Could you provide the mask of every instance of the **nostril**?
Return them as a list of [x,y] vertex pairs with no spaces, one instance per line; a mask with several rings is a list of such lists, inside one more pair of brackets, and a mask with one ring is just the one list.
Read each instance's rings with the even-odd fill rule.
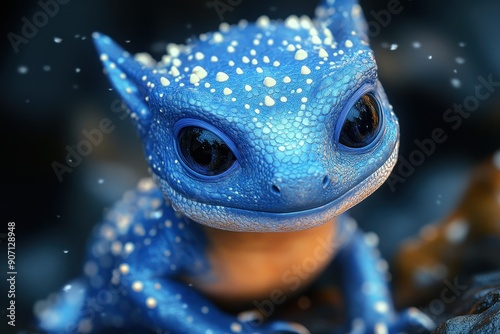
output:
[[274,193],[276,195],[280,195],[281,191],[279,187],[275,185],[272,185],[271,189],[272,193]]
[[323,188],[329,187],[328,186],[330,182],[330,180],[328,176],[324,176],[323,181],[322,179],[322,184]]

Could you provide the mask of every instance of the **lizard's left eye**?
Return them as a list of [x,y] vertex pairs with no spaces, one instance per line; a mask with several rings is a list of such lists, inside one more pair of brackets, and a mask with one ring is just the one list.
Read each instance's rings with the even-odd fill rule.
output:
[[205,176],[214,176],[219,175],[225,172],[235,163],[236,159],[235,155],[223,139],[210,130],[196,126],[185,126],[178,133],[178,147],[181,158],[187,167],[198,174]]
[[348,112],[341,129],[339,139],[339,143],[350,148],[362,148],[367,146],[373,142],[377,136],[381,127],[379,106],[371,94],[366,94],[357,100],[357,101]]

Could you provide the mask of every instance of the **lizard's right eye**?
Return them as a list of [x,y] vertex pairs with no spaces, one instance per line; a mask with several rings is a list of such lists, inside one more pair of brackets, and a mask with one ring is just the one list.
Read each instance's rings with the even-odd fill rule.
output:
[[180,129],[177,134],[178,142],[178,151],[181,158],[185,165],[192,171],[201,176],[215,176],[220,175],[229,170],[236,163],[236,156],[228,145],[219,135],[208,129],[197,126],[185,126]]

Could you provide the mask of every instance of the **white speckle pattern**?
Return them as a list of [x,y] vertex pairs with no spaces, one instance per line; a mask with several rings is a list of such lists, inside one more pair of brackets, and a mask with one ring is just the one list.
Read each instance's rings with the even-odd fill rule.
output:
[[389,306],[387,302],[383,301],[379,301],[375,303],[374,307],[375,311],[379,312],[380,313],[387,313],[389,310]]
[[228,80],[229,78],[229,77],[226,73],[222,72],[218,72],[216,75],[216,81],[219,82],[224,82]]
[[161,77],[160,80],[160,81],[163,87],[164,86],[168,86],[170,85],[170,81],[166,78],[165,77]]
[[308,67],[304,65],[304,66],[301,67],[301,74],[306,75],[310,74],[311,72],[311,71]]
[[272,105],[276,105],[275,104],[274,98],[273,100],[270,96],[266,96],[265,99],[265,105],[269,107],[274,106]]
[[146,300],[146,306],[151,309],[152,309],[156,308],[157,304],[157,303],[156,299],[152,297],[148,297]]
[[276,80],[270,77],[266,77],[263,82],[264,86],[268,87],[272,87],[276,85]]
[[389,334],[388,329],[386,325],[382,323],[377,323],[375,326],[374,330],[375,334]]
[[231,326],[231,331],[234,333],[240,333],[242,329],[242,326],[238,323],[232,323]]
[[119,271],[124,275],[128,274],[130,270],[129,266],[127,265],[129,264],[121,264],[119,267]]
[[143,283],[139,281],[134,281],[132,285],[132,289],[136,292],[141,292],[143,289]]
[[296,60],[300,60],[298,61],[306,59],[308,56],[307,52],[301,49],[299,50],[295,53],[295,57],[293,58]]

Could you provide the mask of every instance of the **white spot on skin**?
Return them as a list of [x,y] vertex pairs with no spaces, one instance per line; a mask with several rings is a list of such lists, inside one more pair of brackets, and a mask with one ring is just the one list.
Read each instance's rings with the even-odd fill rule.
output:
[[265,102],[264,100],[266,106],[270,107],[274,105],[275,103],[275,102],[270,96],[266,96],[265,98]]
[[170,74],[174,77],[176,77],[180,75],[180,72],[177,67],[173,66],[172,65],[170,72]]
[[238,67],[236,70],[236,73],[240,75],[244,73],[242,69]]
[[245,90],[249,92],[250,91],[252,90],[252,87],[249,85],[245,85]]
[[295,55],[294,59],[297,60],[301,61],[302,60],[306,59],[308,56],[307,52],[304,50],[301,49],[299,50],[295,53]]
[[242,326],[240,324],[236,323],[232,323],[231,326],[231,331],[235,333],[240,333],[242,329]]
[[382,323],[377,323],[375,326],[374,330],[375,334],[389,334],[388,329],[386,325]]
[[374,307],[375,311],[379,312],[380,313],[387,313],[389,310],[389,306],[386,302],[382,301],[381,301],[374,303]]
[[318,35],[314,35],[311,40],[313,44],[322,44],[322,42]]
[[229,78],[229,77],[226,73],[222,72],[218,72],[216,75],[216,81],[220,82],[224,82],[228,80]]
[[168,45],[167,43],[167,53],[173,57],[178,57],[180,54],[181,50],[179,46],[177,44],[173,43],[169,43]]
[[284,83],[290,83],[291,82],[291,78],[289,76],[285,76],[283,80]]
[[345,46],[348,48],[352,48],[354,46],[352,41],[350,40],[346,40],[345,42]]
[[469,225],[467,221],[463,219],[459,219],[452,222],[446,227],[445,232],[445,236],[447,240],[449,242],[454,244],[459,243],[465,240],[468,234],[469,230]]
[[228,95],[232,94],[232,90],[231,89],[226,87],[225,89],[224,87],[223,94],[227,96]]
[[197,60],[201,60],[205,58],[203,57],[205,57],[203,53],[199,52],[196,52],[195,55],[195,59]]
[[200,79],[196,74],[191,74],[190,78],[190,82],[191,84],[195,84],[199,83]]
[[266,77],[263,82],[264,86],[268,87],[272,87],[276,85],[276,80],[270,77]]
[[300,22],[297,16],[293,15],[290,15],[285,21],[285,26],[292,29],[299,29],[300,27]]
[[197,66],[193,68],[192,73],[198,77],[200,79],[204,79],[208,74],[206,70],[202,67],[201,66]]
[[318,57],[324,58],[328,57],[328,54],[325,49],[321,48],[319,51],[318,55],[320,56]]
[[121,264],[119,267],[119,271],[123,274],[125,275],[129,273],[130,269],[128,265],[129,264]]
[[379,238],[377,234],[372,232],[369,232],[364,235],[364,239],[366,244],[371,247],[377,247],[379,243]]
[[151,309],[152,309],[156,308],[157,304],[157,303],[156,299],[152,297],[148,297],[146,300],[146,306]]
[[134,244],[130,242],[127,242],[124,247],[125,254],[129,254],[133,252],[134,248]]
[[230,28],[230,25],[228,23],[224,22],[222,22],[219,26],[219,30],[222,32],[228,32]]
[[311,72],[311,71],[308,67],[304,65],[304,66],[301,67],[301,74],[306,75],[310,74]]
[[100,55],[100,60],[104,62],[104,61],[108,61],[109,58],[107,54],[104,53]]
[[141,292],[143,289],[143,283],[139,281],[134,281],[132,285],[132,289],[136,292]]
[[270,23],[270,21],[269,17],[264,15],[264,16],[259,17],[256,22],[257,26],[261,28],[267,27]]
[[223,35],[221,33],[217,32],[215,34],[214,32],[213,38],[214,39],[212,39],[214,43],[221,43],[224,39]]
[[211,56],[211,60],[210,58],[211,62],[217,62],[218,60],[219,59],[215,56]]

